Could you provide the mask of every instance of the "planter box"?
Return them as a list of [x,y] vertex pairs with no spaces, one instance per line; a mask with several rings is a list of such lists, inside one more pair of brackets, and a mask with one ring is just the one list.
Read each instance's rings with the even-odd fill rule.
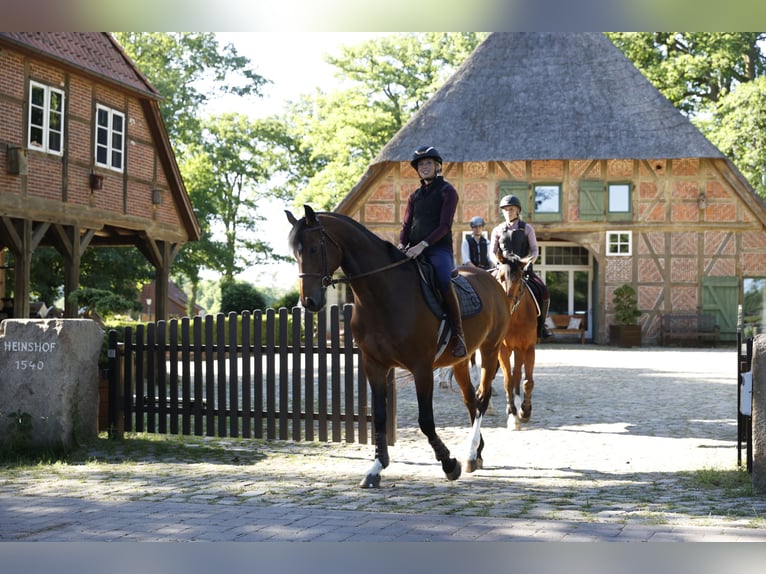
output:
[[641,347],[641,325],[609,325],[609,346],[628,347]]

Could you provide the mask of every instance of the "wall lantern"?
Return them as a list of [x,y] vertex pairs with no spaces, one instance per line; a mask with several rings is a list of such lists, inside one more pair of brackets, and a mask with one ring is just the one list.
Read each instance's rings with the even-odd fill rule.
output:
[[698,208],[703,211],[706,207],[706,197],[704,192],[701,192],[698,197],[697,200]]
[[89,181],[90,181],[90,188],[93,190],[101,190],[103,187],[103,176],[95,173],[91,173]]
[[161,204],[162,200],[162,193],[160,189],[153,189],[152,192],[152,204],[157,205]]

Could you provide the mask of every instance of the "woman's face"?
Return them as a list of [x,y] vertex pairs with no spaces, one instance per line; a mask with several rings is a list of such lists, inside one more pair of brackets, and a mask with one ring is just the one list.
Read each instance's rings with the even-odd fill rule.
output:
[[507,206],[502,208],[503,213],[506,221],[509,222],[513,221],[518,218],[519,209],[515,206]]

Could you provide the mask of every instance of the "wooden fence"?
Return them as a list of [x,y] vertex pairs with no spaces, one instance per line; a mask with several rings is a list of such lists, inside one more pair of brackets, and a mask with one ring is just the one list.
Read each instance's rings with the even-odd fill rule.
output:
[[[261,438],[277,440],[372,443],[374,439],[371,398],[363,371],[359,365],[360,354],[352,339],[350,326],[353,305],[334,306],[317,315],[298,308],[247,312],[160,321],[125,329],[123,342],[115,329],[108,333],[109,382],[108,421],[110,435],[120,435],[125,431],[228,437]],[[393,369],[388,380],[388,444],[396,444],[396,391]]]

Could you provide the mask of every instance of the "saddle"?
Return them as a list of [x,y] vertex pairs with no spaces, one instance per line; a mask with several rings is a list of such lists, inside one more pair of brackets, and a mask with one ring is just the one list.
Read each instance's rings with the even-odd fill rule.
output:
[[[423,296],[429,308],[440,321],[437,336],[437,350],[433,361],[438,359],[446,348],[452,336],[452,332],[444,308],[442,295],[437,287],[434,268],[425,257],[419,257],[415,259],[421,279],[420,283]],[[453,270],[451,282],[457,296],[462,318],[468,317],[479,313],[482,308],[482,302],[472,285],[455,270]]]
[[[433,267],[426,258],[416,258],[421,280],[421,289],[425,300],[429,308],[437,318],[445,318],[446,314],[443,307],[443,301],[441,293],[437,286]],[[451,281],[456,293],[463,318],[472,316],[480,312],[482,308],[481,300],[473,287],[466,278],[460,275],[454,270]]]

